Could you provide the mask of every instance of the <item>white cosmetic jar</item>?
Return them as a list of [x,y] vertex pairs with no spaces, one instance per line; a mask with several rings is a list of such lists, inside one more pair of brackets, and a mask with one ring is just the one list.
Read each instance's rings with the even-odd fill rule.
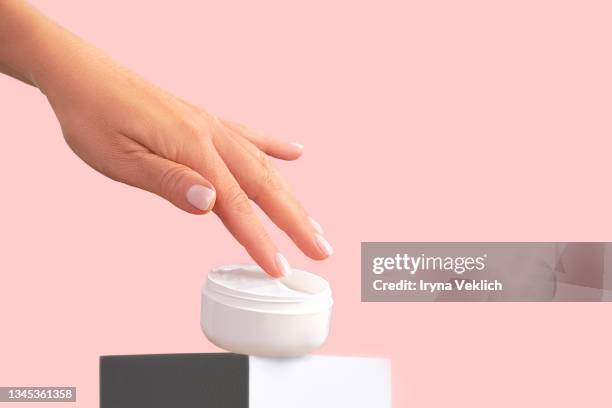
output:
[[330,286],[326,280],[314,274],[294,269],[290,277],[275,279],[268,276],[262,269],[255,265],[230,265],[211,270],[202,291],[201,326],[207,338],[218,347],[240,354],[271,357],[295,357],[308,354],[319,348],[328,337],[333,303]]

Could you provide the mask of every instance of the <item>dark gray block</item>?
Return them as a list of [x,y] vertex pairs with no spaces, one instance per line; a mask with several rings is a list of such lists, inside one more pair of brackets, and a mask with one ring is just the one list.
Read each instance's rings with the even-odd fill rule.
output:
[[249,401],[249,357],[228,353],[209,354],[142,355],[130,356],[103,356],[100,360],[100,408],[248,408]]

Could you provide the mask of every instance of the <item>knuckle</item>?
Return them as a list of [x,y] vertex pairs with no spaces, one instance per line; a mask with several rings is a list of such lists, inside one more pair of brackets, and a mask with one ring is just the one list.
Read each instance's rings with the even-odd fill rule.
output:
[[203,132],[203,137],[213,141],[215,137],[225,132],[225,127],[220,119],[214,115],[207,112],[201,112],[199,116],[200,120],[200,126]]
[[169,167],[163,171],[159,181],[159,190],[161,195],[166,198],[171,199],[176,193],[178,187],[181,181],[184,172],[182,167],[177,165]]
[[260,242],[264,242],[270,240],[271,240],[271,238],[269,234],[265,228],[261,228],[259,232],[257,234],[257,241]]
[[257,159],[260,164],[260,168],[261,170],[256,180],[255,185],[257,189],[257,194],[254,195],[255,197],[263,192],[278,191],[284,188],[280,175],[274,166],[270,157],[262,151],[258,150]]
[[181,118],[177,125],[179,129],[180,134],[189,141],[194,142],[199,142],[204,138],[205,133],[203,128],[197,120],[189,116]]
[[186,141],[198,141],[206,137],[207,131],[202,119],[196,114],[187,112],[172,113],[172,118],[170,122],[170,131]]
[[274,168],[270,166],[271,167],[264,167],[259,178],[258,187],[260,191],[272,192],[282,190],[285,188],[278,173]]
[[265,169],[272,169],[274,168],[270,156],[268,155],[264,152],[258,149],[257,150],[257,159],[261,166]]
[[[187,115],[177,115],[173,120],[169,130],[162,135],[160,143],[163,147],[164,156],[176,161],[183,161],[189,158],[193,151],[203,150],[206,144],[208,135],[206,128],[197,117],[189,114]],[[168,133],[176,136],[174,137],[167,137]]]
[[241,214],[246,214],[252,211],[251,205],[247,196],[243,190],[240,187],[236,186],[227,190],[225,194],[225,205],[231,210]]

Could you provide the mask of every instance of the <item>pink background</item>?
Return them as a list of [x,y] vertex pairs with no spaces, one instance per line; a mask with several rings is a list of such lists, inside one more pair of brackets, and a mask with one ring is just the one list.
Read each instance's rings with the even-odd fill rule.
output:
[[[311,213],[324,226],[337,254],[322,264],[306,260],[278,231],[274,234],[292,264],[322,274],[331,281],[337,301],[332,335],[322,354],[383,356],[393,359],[394,407],[488,406],[608,406],[612,337],[609,304],[360,304],[360,240],[611,240],[612,224],[609,176],[612,93],[610,5],[605,1],[543,1],[298,2],[95,1],[38,1],[33,2],[61,23],[110,52],[118,60],[162,86],[215,112],[306,145],[304,157],[297,163],[278,163]],[[39,92],[2,76],[0,86],[2,148],[0,232],[0,385],[77,385],[80,406],[98,406],[98,355],[109,354],[217,351],[199,331],[199,290],[209,267],[248,259],[214,216],[200,218],[183,213],[157,197],[108,180],[84,165],[63,143],[54,115]]]

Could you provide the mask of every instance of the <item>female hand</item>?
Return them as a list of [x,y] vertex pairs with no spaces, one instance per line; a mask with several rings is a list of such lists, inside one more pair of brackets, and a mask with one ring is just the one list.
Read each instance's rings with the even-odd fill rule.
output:
[[276,225],[287,233],[299,248],[312,259],[324,259],[334,252],[323,236],[321,228],[309,217],[272,163],[270,157],[293,161],[302,154],[302,145],[284,142],[215,116],[162,90],[115,63],[100,51],[80,40],[22,3],[9,1],[8,21],[19,23],[19,31],[32,34],[11,52],[0,52],[0,70],[39,87],[47,97],[59,120],[67,143],[77,155],[92,167],[110,178],[157,194],[188,213],[199,214],[214,211],[251,256],[268,274],[277,277],[290,274],[291,270],[284,256],[280,254],[251,207],[250,199],[260,206]]

